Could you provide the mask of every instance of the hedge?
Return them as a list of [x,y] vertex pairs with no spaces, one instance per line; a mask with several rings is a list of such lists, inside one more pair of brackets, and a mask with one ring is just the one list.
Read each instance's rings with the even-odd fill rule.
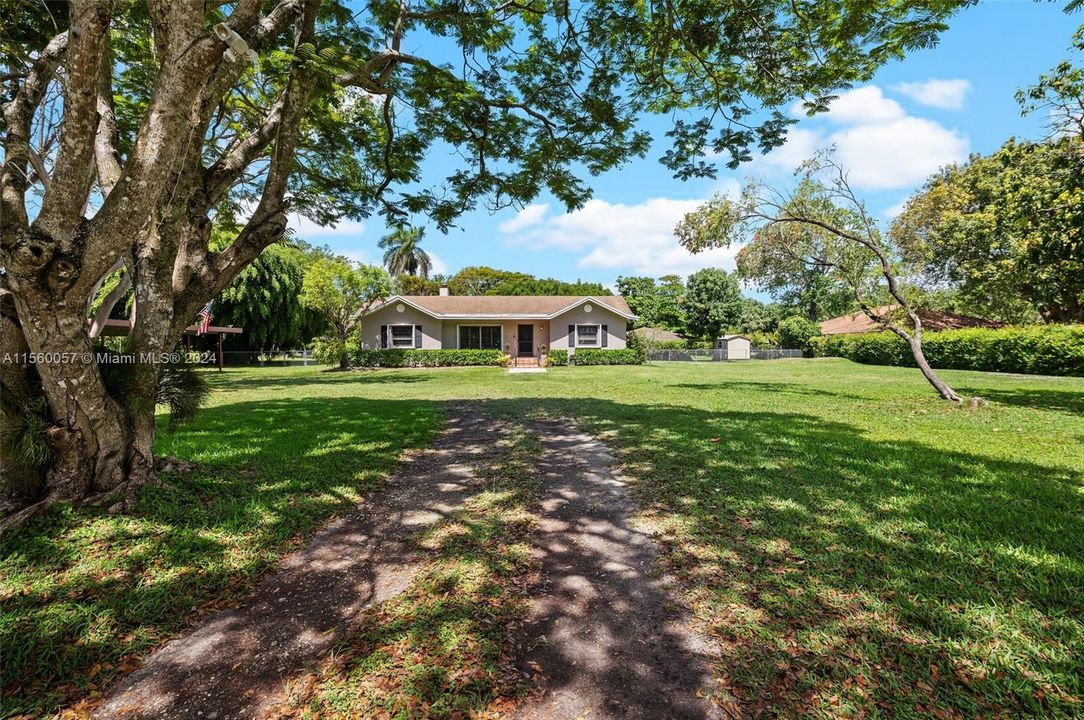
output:
[[566,350],[553,350],[549,355],[553,365],[570,365],[589,366],[612,365],[636,365],[645,363],[645,355],[641,350],[633,348],[619,349],[586,349],[580,348],[570,355]]
[[353,365],[361,367],[435,367],[458,366],[498,366],[503,364],[505,355],[499,350],[455,349],[377,349],[367,350],[363,349],[354,351],[352,357]]
[[[923,334],[923,349],[927,359],[934,368],[1034,374],[1084,376],[1084,325],[1048,325],[989,329],[976,328],[927,333]],[[829,356],[844,357],[860,363],[887,365],[913,366],[914,362],[908,346],[902,339],[887,331],[857,335],[831,335],[813,338],[810,343],[815,357]]]

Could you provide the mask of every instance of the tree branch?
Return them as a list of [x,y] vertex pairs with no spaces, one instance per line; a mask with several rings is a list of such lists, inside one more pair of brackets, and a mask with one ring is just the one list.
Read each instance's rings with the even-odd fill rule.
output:
[[108,43],[101,55],[101,60],[97,91],[97,103],[98,123],[95,138],[95,159],[100,190],[104,198],[108,196],[120,178],[122,172],[119,154],[117,150],[117,126],[113,99],[112,78],[112,56]]
[[82,220],[82,210],[88,199],[93,179],[94,136],[97,125],[97,90],[101,55],[107,39],[110,16],[109,0],[81,0],[71,5],[70,41],[67,55],[63,121],[60,130],[59,147],[54,165],[52,186],[43,198],[41,208],[34,225],[56,241],[67,243]]
[[41,102],[48,86],[67,51],[69,35],[66,30],[54,37],[40,54],[13,100],[3,107],[3,112],[6,128],[4,147],[5,160],[0,178],[0,235],[7,244],[10,230],[17,226],[26,227],[28,220],[25,205],[25,192],[28,186],[27,169],[30,148],[29,144],[31,123],[36,109]]

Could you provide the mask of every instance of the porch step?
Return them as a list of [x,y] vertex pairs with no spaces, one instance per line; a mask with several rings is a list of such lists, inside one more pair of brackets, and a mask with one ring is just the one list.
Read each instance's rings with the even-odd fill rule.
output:
[[514,359],[514,367],[519,368],[539,368],[538,358],[534,357],[518,357]]

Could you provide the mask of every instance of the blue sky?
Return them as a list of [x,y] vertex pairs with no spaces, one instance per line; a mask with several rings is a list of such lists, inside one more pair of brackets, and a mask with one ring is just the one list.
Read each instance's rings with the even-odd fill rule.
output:
[[[1073,30],[1084,21],[1084,14],[1065,15],[1060,2],[987,1],[959,12],[936,48],[914,53],[883,68],[871,82],[843,93],[827,115],[803,119],[793,127],[787,145],[732,172],[723,170],[717,180],[678,181],[658,161],[665,138],[645,158],[593,179],[594,196],[585,207],[566,215],[562,205],[544,194],[522,211],[510,210],[494,215],[480,211],[461,217],[459,227],[445,236],[432,229],[425,240],[440,272],[453,272],[467,265],[486,265],[568,280],[583,279],[612,284],[619,275],[685,275],[703,267],[733,268],[734,247],[691,256],[677,245],[671,230],[681,216],[717,191],[731,191],[748,175],[786,180],[795,166],[819,147],[835,144],[856,188],[885,220],[940,165],[965,159],[970,152],[991,153],[1010,137],[1038,138],[1044,134],[1042,118],[1021,116],[1013,94],[1066,56]],[[325,229],[295,218],[300,237],[364,262],[379,261],[378,239],[386,231],[381,220],[373,218],[361,223],[349,222]],[[669,125],[665,118],[647,118],[642,125],[660,138]],[[432,178],[448,173],[450,160],[431,159]]]

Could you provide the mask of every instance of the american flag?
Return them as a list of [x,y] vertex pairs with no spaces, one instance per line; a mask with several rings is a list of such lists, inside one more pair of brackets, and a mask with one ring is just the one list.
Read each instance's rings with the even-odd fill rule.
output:
[[196,334],[201,335],[208,332],[212,318],[212,301],[209,301],[200,312],[198,316],[199,320]]

